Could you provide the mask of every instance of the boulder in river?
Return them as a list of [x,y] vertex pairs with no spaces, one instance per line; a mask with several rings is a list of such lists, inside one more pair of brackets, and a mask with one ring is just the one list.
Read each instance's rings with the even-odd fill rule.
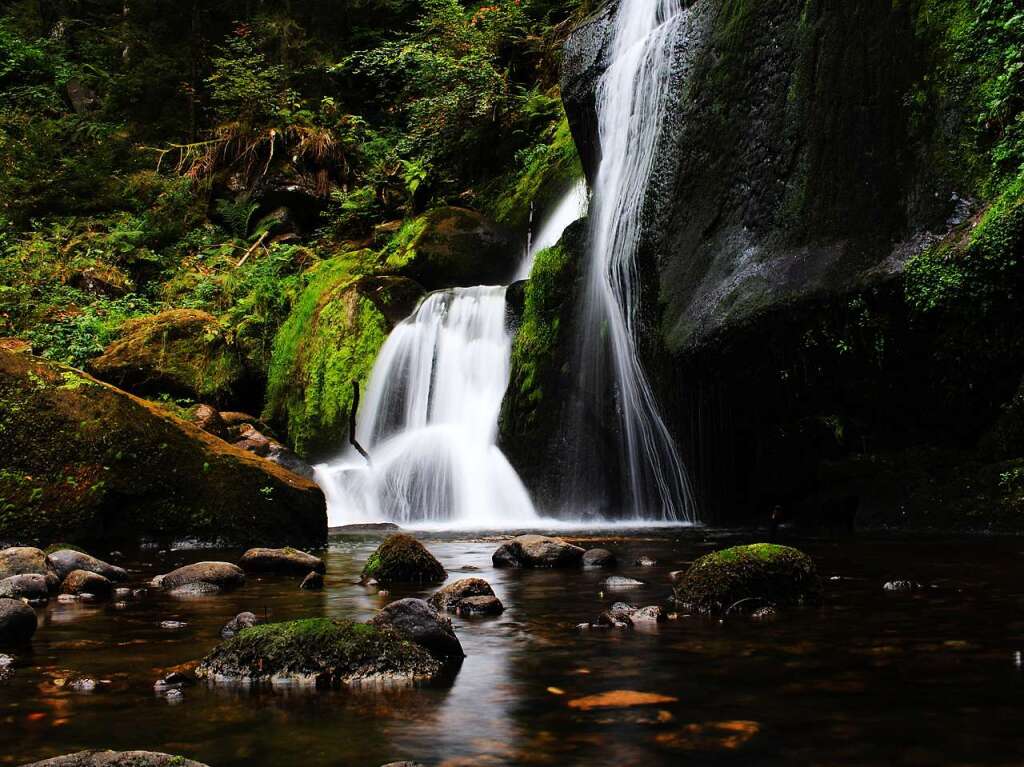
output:
[[370,621],[371,625],[382,627],[391,627],[423,647],[434,657],[443,662],[457,661],[465,657],[461,644],[456,636],[450,620],[425,601],[420,599],[406,598],[388,604]]
[[488,582],[479,578],[464,578],[445,585],[431,596],[428,601],[431,606],[438,610],[450,612],[455,612],[458,605],[463,599],[479,596],[494,596],[494,591]]
[[418,541],[409,535],[399,533],[386,538],[369,558],[362,571],[362,582],[368,582],[372,579],[383,585],[398,583],[426,584],[443,582],[448,575],[438,560]]
[[299,586],[300,590],[317,591],[322,590],[324,586],[324,577],[322,573],[313,571],[306,575]]
[[230,621],[221,628],[221,634],[222,638],[227,639],[233,637],[245,629],[257,625],[259,621],[254,613],[250,612],[242,612],[237,615]]
[[311,571],[323,574],[327,570],[324,561],[320,558],[313,555],[290,547],[277,549],[265,548],[253,548],[246,551],[239,561],[240,568],[248,573],[275,573],[299,575],[303,575]]
[[587,568],[609,568],[614,567],[617,563],[617,557],[610,551],[603,548],[593,548],[585,551],[582,560],[583,566]]
[[205,593],[220,593],[235,589],[245,584],[245,574],[238,566],[224,562],[200,562],[179,568],[165,575],[159,577],[159,588],[174,594],[194,594],[198,592],[192,587],[210,587]]
[[61,582],[74,570],[80,570],[95,573],[113,582],[122,582],[128,580],[128,572],[122,568],[112,565],[81,551],[73,549],[62,549],[49,553],[49,558]]
[[59,584],[60,580],[51,562],[42,550],[32,547],[12,547],[0,550],[0,579],[5,579],[11,576],[27,574],[39,574],[45,576],[49,591],[55,591]]
[[31,639],[35,632],[38,624],[37,617],[33,609],[20,600],[0,598],[0,645],[8,646],[25,644]]
[[526,534],[515,538],[499,547],[492,556],[494,567],[549,568],[569,568],[581,566],[584,550],[559,538],[533,534]]
[[207,767],[206,765],[178,756],[145,751],[118,752],[110,751],[85,751],[74,754],[55,757],[25,765],[22,767]]
[[821,584],[813,561],[805,554],[791,547],[763,543],[731,548],[709,554],[696,561],[674,587],[677,602],[700,614],[724,614],[740,602],[762,603],[777,606],[786,606],[815,600],[820,594]]
[[219,645],[201,662],[196,671],[197,676],[207,680],[251,683],[270,682],[301,682],[323,687],[338,687],[344,685],[406,683],[433,678],[442,670],[442,664],[422,647],[390,627],[323,618],[313,618],[282,623],[262,624],[246,630]]
[[477,616],[488,616],[499,615],[504,612],[504,607],[501,601],[495,596],[490,596],[483,595],[479,596],[471,596],[463,599],[456,605],[456,612],[460,617]]
[[23,599],[33,602],[43,602],[49,599],[49,589],[46,577],[40,574],[35,573],[31,574],[24,574],[11,576],[0,581],[0,598]]
[[113,585],[110,580],[99,574],[84,570],[72,570],[63,581],[61,585],[61,593],[81,596],[87,594],[100,598],[109,598],[113,592]]

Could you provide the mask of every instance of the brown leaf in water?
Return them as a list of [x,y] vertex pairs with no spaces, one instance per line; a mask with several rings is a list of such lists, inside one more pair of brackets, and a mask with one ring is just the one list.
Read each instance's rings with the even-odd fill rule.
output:
[[624,708],[628,707],[672,703],[677,702],[678,698],[659,694],[627,690],[616,690],[571,700],[568,704],[570,708],[586,711],[605,708]]
[[689,724],[677,731],[659,734],[654,738],[660,745],[683,750],[702,750],[715,749],[734,750],[743,746],[759,733],[761,725],[754,721],[734,720]]
[[548,692],[554,695],[565,695],[565,691],[557,687],[551,686],[546,688]]

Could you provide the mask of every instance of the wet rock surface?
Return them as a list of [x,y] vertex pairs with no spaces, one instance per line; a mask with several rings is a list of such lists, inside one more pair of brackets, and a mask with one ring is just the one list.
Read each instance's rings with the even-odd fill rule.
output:
[[326,566],[322,559],[311,554],[289,547],[277,549],[267,548],[252,548],[245,552],[239,561],[239,567],[247,573],[284,573],[298,575],[303,575],[312,571],[322,574],[326,571]]
[[251,612],[242,612],[237,615],[226,624],[222,628],[220,633],[222,638],[227,639],[233,637],[243,630],[255,626],[259,622],[257,616]]
[[16,575],[31,574],[43,575],[46,579],[50,590],[55,590],[60,580],[52,564],[45,553],[40,549],[32,547],[10,547],[0,551],[0,580]]
[[617,558],[610,550],[600,548],[586,550],[583,556],[582,561],[583,566],[589,568],[613,568],[617,563]]
[[52,552],[48,556],[58,576],[62,581],[74,570],[88,571],[100,575],[113,582],[122,582],[128,579],[127,571],[83,552],[70,549],[64,549]]
[[431,606],[438,610],[450,612],[455,612],[460,602],[471,597],[494,597],[494,591],[488,582],[479,578],[465,578],[445,585],[431,596],[428,601]]
[[472,596],[463,599],[457,603],[455,610],[458,615],[462,617],[477,616],[492,616],[501,614],[504,610],[502,602],[495,596]]
[[492,562],[497,567],[550,568],[569,568],[581,566],[584,553],[584,549],[569,543],[559,538],[531,534],[519,536],[499,547],[492,556]]
[[61,593],[83,597],[88,594],[101,599],[110,597],[113,593],[113,585],[110,580],[96,573],[84,570],[74,570],[68,574],[61,584]]
[[322,573],[313,571],[307,574],[300,583],[299,590],[318,591],[324,589],[324,577]]
[[23,574],[8,577],[0,581],[0,598],[25,599],[31,602],[45,602],[49,596],[49,589],[46,577],[39,574]]
[[224,562],[200,562],[179,568],[163,576],[159,576],[158,587],[173,594],[221,593],[241,587],[245,582],[245,574],[238,566]]
[[23,602],[19,600],[0,598],[0,645],[7,646],[23,645],[30,641],[37,628],[38,622],[35,611]]
[[206,767],[208,766],[179,756],[143,751],[118,752],[110,751],[84,751],[79,753],[56,757],[28,764],[22,767]]
[[434,657],[443,662],[452,662],[466,657],[461,644],[456,636],[450,620],[425,601],[420,599],[406,598],[391,603],[382,609],[370,622],[373,626],[384,627],[391,627],[426,649]]

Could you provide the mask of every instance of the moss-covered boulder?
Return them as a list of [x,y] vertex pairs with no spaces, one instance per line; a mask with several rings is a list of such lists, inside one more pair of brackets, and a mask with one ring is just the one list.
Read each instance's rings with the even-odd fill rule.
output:
[[390,535],[371,555],[362,570],[362,579],[365,583],[373,579],[382,585],[397,583],[429,584],[443,582],[447,576],[446,571],[438,560],[416,539],[406,534]]
[[245,629],[213,650],[195,670],[198,677],[214,681],[259,682],[302,682],[322,687],[349,685],[391,683],[409,683],[432,678],[441,671],[442,665],[423,648],[392,629],[354,622],[317,618],[282,623],[264,624]]
[[187,309],[175,309],[130,321],[124,325],[121,338],[107,347],[103,354],[88,363],[87,370],[100,379],[137,394],[167,393],[224,405],[243,393],[246,375],[242,359],[228,342],[223,329],[215,317],[205,312]]
[[410,314],[422,295],[422,289],[415,283],[402,277],[353,276],[360,267],[355,257],[339,257],[319,263],[307,276],[308,284],[299,296],[289,316],[275,337],[269,374],[264,418],[287,433],[289,443],[301,456],[310,457],[335,452],[346,442],[354,382],[364,386],[370,376],[377,354],[393,326]]
[[442,207],[430,211],[405,223],[386,248],[387,269],[412,279],[430,290],[452,287],[505,284],[515,271],[522,254],[514,235],[479,212],[459,207]]
[[326,514],[324,496],[316,485],[270,462],[233,447],[163,410],[76,370],[25,355],[0,352],[0,438],[5,448],[0,454],[0,539],[23,542],[71,540],[88,546],[152,539],[194,538],[236,545],[275,544],[317,545],[326,538]]
[[815,600],[820,595],[821,585],[814,562],[805,554],[791,547],[762,543],[730,548],[709,554],[697,560],[675,585],[675,595],[677,602],[696,612],[703,614],[722,614],[744,600],[776,606],[787,606]]

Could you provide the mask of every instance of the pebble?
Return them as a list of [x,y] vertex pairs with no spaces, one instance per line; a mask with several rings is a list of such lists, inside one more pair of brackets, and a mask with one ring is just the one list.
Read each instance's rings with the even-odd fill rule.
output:
[[653,559],[647,556],[642,556],[635,561],[635,566],[646,567],[653,567],[658,563]]
[[883,589],[888,592],[909,592],[920,588],[920,585],[912,581],[906,580],[896,580],[887,582],[884,584]]
[[188,625],[186,622],[171,620],[161,621],[160,626],[161,628],[169,630],[175,630],[184,628]]

